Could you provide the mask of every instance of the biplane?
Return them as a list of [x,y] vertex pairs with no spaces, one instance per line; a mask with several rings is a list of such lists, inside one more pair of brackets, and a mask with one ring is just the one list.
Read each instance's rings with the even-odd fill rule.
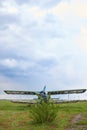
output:
[[42,91],[36,91],[38,92],[32,91],[19,91],[9,90],[5,90],[3,91],[7,94],[11,94],[15,95],[13,94],[22,95],[37,95],[39,100],[40,103],[43,99],[44,102],[48,102],[49,98],[50,100],[51,95],[55,95],[64,94],[77,94],[86,92],[86,89],[80,89],[68,90],[64,90],[54,91],[50,91],[46,92],[46,87],[45,85]]

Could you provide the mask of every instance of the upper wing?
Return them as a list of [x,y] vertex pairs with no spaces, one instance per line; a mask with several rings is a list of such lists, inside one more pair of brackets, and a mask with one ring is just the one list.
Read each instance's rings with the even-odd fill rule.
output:
[[16,94],[20,95],[18,94],[23,95],[36,95],[36,93],[32,91],[18,91],[8,90],[4,90],[5,93],[10,94]]
[[52,95],[61,94],[72,94],[77,93],[75,94],[79,93],[83,93],[87,90],[85,89],[77,89],[73,90],[67,90],[55,91],[48,91],[48,95]]

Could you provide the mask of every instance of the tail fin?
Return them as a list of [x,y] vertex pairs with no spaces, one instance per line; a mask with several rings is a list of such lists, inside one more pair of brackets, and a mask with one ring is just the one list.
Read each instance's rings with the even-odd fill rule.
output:
[[46,84],[43,89],[43,92],[45,92],[46,86]]

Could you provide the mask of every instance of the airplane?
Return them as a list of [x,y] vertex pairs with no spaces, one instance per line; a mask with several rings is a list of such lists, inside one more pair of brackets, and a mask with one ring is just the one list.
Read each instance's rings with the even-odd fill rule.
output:
[[86,92],[86,89],[80,89],[68,90],[64,90],[54,91],[50,91],[46,92],[46,87],[45,85],[42,91],[34,92],[36,91],[19,91],[9,90],[5,90],[3,91],[7,94],[11,94],[24,95],[37,95],[39,100],[39,102],[43,102],[41,101],[48,102],[49,100],[51,95],[55,95],[59,94],[57,95],[62,94],[75,94],[76,93],[77,94]]

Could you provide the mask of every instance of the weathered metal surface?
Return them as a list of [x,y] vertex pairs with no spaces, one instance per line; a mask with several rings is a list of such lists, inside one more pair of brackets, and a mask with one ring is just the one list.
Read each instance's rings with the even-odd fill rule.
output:
[[50,95],[63,94],[72,94],[77,93],[75,94],[82,93],[83,93],[87,90],[85,89],[77,89],[75,90],[67,90],[55,91],[50,91],[49,90],[48,95]]
[[5,90],[3,91],[8,94],[12,94],[25,95],[36,95],[36,93],[31,91],[17,91],[9,90]]

